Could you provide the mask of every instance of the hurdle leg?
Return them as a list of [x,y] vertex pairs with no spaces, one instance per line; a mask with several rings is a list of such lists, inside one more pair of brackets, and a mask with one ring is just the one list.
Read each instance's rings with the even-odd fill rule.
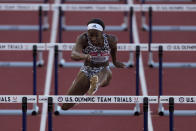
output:
[[[40,7],[39,9],[39,13],[38,17],[39,15],[38,21],[39,25],[38,38],[38,43],[42,43],[42,36],[43,32],[42,25],[42,7]],[[38,57],[38,64],[37,62],[38,66],[42,66],[44,64],[43,59],[43,53],[41,52],[39,52]]]
[[[133,13],[133,7],[131,7],[129,12],[131,13],[129,13],[130,17],[129,19],[130,23],[129,21],[130,26],[129,35],[130,39],[129,40],[132,45],[134,43],[133,38],[133,15],[134,11]],[[130,51],[128,63],[127,61],[127,64],[128,67],[133,67],[134,65],[134,55],[133,51]],[[126,19],[127,19],[126,22],[127,20],[127,24],[128,24],[128,18],[123,18]]]
[[140,104],[138,103],[137,102],[133,110],[135,116],[138,116],[140,113]]
[[148,99],[149,98],[145,97],[143,99],[143,105],[144,119],[144,131],[148,131]]
[[26,120],[27,112],[27,97],[23,97],[22,100],[22,131],[26,131],[26,127],[28,126],[26,126],[27,122],[26,123],[27,119]]
[[53,104],[53,98],[52,97],[48,97],[48,131],[52,131],[53,130],[52,127],[52,118]]
[[170,120],[169,118],[170,127],[170,131],[174,131],[173,125],[174,123],[174,117],[173,119],[174,115],[174,98],[170,97],[169,100],[169,112],[170,112],[169,116]]

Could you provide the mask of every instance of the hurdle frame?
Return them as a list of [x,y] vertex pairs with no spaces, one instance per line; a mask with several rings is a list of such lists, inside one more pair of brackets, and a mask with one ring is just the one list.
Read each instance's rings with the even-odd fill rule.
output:
[[[192,25],[193,26],[178,25],[179,26],[171,25],[154,25],[150,27],[151,26],[146,24],[146,18],[145,13],[146,12],[142,11],[141,16],[141,24],[142,30],[147,31],[149,32],[150,30],[155,31],[196,31],[196,26]],[[150,11],[148,12],[151,13],[151,17],[148,18],[151,19],[151,23],[152,21],[152,9],[151,12]],[[142,0],[142,5],[145,5],[145,0]]]
[[[55,114],[58,115],[74,115],[72,114],[81,115],[113,115],[133,115],[138,116],[140,113],[140,106],[137,102],[133,110],[72,110],[66,111],[62,110],[60,106],[56,103],[55,104]],[[55,95],[58,95],[58,76],[58,58],[59,50],[58,45],[55,45],[54,48],[54,54],[55,52],[54,59],[54,71],[55,77],[54,88],[55,86],[54,91]],[[136,78],[136,96],[139,96],[139,63],[140,51],[140,47],[138,46],[136,46]]]
[[[81,115],[81,116],[85,115],[96,116],[94,115],[103,116],[130,116],[134,115],[132,111],[131,113],[131,110],[87,110],[81,109],[83,110],[69,110],[65,111],[59,110],[61,111],[57,113],[54,109],[54,113],[57,115],[60,115],[61,113],[65,115]],[[53,104],[51,103],[53,99],[53,103],[55,104],[62,103],[64,101],[64,97],[69,97],[67,98],[75,97],[84,98],[82,97],[91,98],[95,98],[96,103],[108,103],[106,102],[99,102],[97,101],[97,97],[107,97],[112,99],[112,103],[121,103],[119,102],[114,102],[112,98],[116,96],[73,96],[67,95],[63,96],[51,95],[47,96],[39,95],[39,103],[43,103],[48,102],[49,106],[50,104],[50,110],[52,105]],[[148,108],[145,107],[148,107],[148,102],[151,103],[157,103],[158,97],[156,96],[117,96],[120,97],[126,97],[127,99],[133,97],[130,102],[124,102],[127,104],[131,103],[135,104],[140,103],[138,104],[144,103],[145,109],[144,111],[148,111]],[[82,103],[93,103],[91,102],[79,102]],[[47,98],[47,97],[50,98],[50,102]],[[67,103],[71,103],[73,102],[69,102]],[[52,100],[51,99],[52,97]]]
[[[21,0],[18,2],[40,2],[45,0]],[[0,0],[0,2],[13,2],[18,0]]]
[[[152,53],[150,46],[151,48],[152,40],[152,30],[153,32],[152,27],[153,29],[152,22],[152,9],[150,6],[149,11],[149,33],[148,31],[149,40],[148,38],[149,44],[149,50],[148,63],[149,67],[156,68],[160,67],[159,66],[159,63],[154,61],[153,58],[153,51]],[[196,62],[165,62],[162,64],[164,68],[196,68]]]
[[[174,108],[173,115],[174,116],[196,116],[196,110],[175,110]],[[164,104],[160,102],[159,104],[159,108],[158,112],[160,116],[169,116],[170,114],[170,110],[165,110],[163,105]],[[160,96],[160,100],[162,97],[164,98],[165,97],[169,97],[173,98],[174,96]],[[179,96],[183,98],[185,97],[194,98],[195,101],[195,98],[191,96]],[[166,100],[164,102],[167,100],[168,103],[169,101],[169,99],[164,99]],[[177,97],[176,95],[175,97]]]
[[[0,114],[1,116],[4,115],[22,115],[24,118],[27,115],[36,115],[38,111],[38,107],[37,105],[36,109],[27,109],[27,104],[29,103],[24,103],[25,101],[22,98],[27,98],[26,100],[27,100],[26,102],[30,101],[36,101],[36,102],[31,103],[34,105],[37,104],[37,97],[38,96],[32,95],[16,95],[18,96],[14,95],[0,95],[0,96],[4,98],[8,98],[9,96],[9,103],[18,103],[20,100],[19,101],[20,97],[21,99],[22,106],[21,104],[22,110],[21,109],[13,110],[15,109],[11,110],[9,110],[3,109],[5,110],[0,110]],[[31,99],[28,99],[27,97],[31,97]],[[14,97],[17,97],[17,99],[14,99]],[[6,103],[5,101],[4,103]],[[35,100],[34,99],[35,97]],[[26,115],[24,116],[23,115]]]
[[[61,0],[61,1],[74,2],[87,2],[91,0]],[[121,0],[95,0],[93,1],[100,2],[117,2]]]
[[195,0],[136,0],[139,1],[144,2],[142,1],[147,2],[195,2]]
[[[163,80],[163,76],[162,78],[163,74],[162,72],[163,68],[163,57],[162,59],[163,55],[163,47],[161,46],[159,46],[159,97],[163,96],[163,84],[162,86]],[[174,110],[173,115],[178,116],[196,116],[196,110]],[[158,108],[158,114],[161,116],[165,116],[163,115],[167,116],[170,115],[170,111],[169,110],[165,110],[163,104],[161,103],[159,103]]]
[[[128,29],[128,19],[127,12],[124,12],[124,14],[123,23],[120,25],[105,25],[105,31],[124,31]],[[66,16],[64,15],[64,11],[60,17],[63,17],[61,18],[62,22],[62,29],[68,31],[86,31],[87,29],[86,25],[67,25],[66,22]],[[61,0],[61,4],[64,4],[66,0]],[[125,0],[125,4],[128,4],[126,3],[127,1]],[[84,0],[87,1],[89,0]],[[117,1],[119,0],[114,0]]]
[[[37,25],[0,25],[0,30],[7,30],[5,31],[10,30],[25,31],[31,31],[40,30],[40,25],[39,24]],[[46,30],[49,29],[48,19],[47,12],[44,12],[44,16],[43,17],[44,19],[42,24],[44,25],[41,27],[42,30]],[[48,3],[48,0],[42,0],[44,4]],[[12,4],[10,3],[8,4],[5,4],[8,5],[8,6]],[[6,5],[4,4],[0,4],[2,5]]]
[[[35,44],[27,45],[28,44],[24,45],[22,43],[20,46],[21,50],[24,50],[25,48],[30,48],[30,46],[32,46],[33,58],[33,63],[32,61],[33,65],[32,67],[33,73],[33,95],[36,96],[37,94],[37,65],[36,67],[37,59],[37,52],[38,48],[36,44],[34,43]],[[0,110],[0,115],[22,115],[22,111],[17,109],[4,109]],[[31,109],[29,109],[25,112],[27,112],[27,115],[34,115],[38,114],[39,110],[39,108],[37,104],[38,103],[33,103],[33,108]],[[5,50],[9,49],[14,50],[14,44],[4,44],[4,46],[2,45],[0,46],[5,48]],[[43,49],[44,48],[44,49],[46,48],[42,46],[44,45],[40,45],[39,47]],[[16,45],[16,50],[20,50]],[[13,45],[13,49],[12,47]],[[31,49],[27,49],[29,50]]]
[[[115,96],[69,96],[71,95],[63,96],[50,96],[52,95],[47,96],[39,95],[38,102],[41,103],[47,103],[48,105],[48,130],[51,131],[52,131],[52,126],[53,128],[52,121],[53,103],[57,104],[60,103],[64,102],[73,103],[95,103],[121,103],[122,102],[117,102],[115,99]],[[122,97],[127,100],[123,102],[122,103],[126,104],[137,103],[143,103],[143,108],[144,116],[143,114],[144,120],[144,131],[148,131],[148,109],[149,103],[158,103],[158,97],[156,96],[116,96],[118,97]],[[86,115],[91,116],[109,116],[107,115],[116,116],[127,116],[127,114],[123,112],[122,114],[117,114],[116,112],[117,110],[107,110],[108,111],[112,111],[107,113],[100,110],[93,110],[98,112],[91,113],[87,112],[92,110],[81,110],[85,113],[79,112],[76,110],[71,113],[68,113],[68,115],[72,115],[77,116],[79,115],[82,116]],[[110,100],[110,102],[103,102],[99,101],[99,97],[104,98],[109,98]],[[76,102],[76,97],[77,99],[84,98],[89,98],[89,101],[81,101]],[[66,98],[71,99],[71,102],[70,102],[64,99]],[[119,110],[117,111],[125,111],[123,110]],[[101,113],[98,111],[100,111],[103,113]],[[70,111],[65,111],[68,112]]]
[[[21,11],[25,11],[27,9],[20,8],[20,6],[25,6],[23,7],[27,6],[27,7],[29,6],[29,8],[33,8],[28,10],[34,10],[32,11],[36,10],[34,8],[38,7],[39,8],[38,13],[38,22],[39,24],[38,29],[39,27],[38,36],[38,43],[42,43],[43,26],[42,23],[43,19],[42,21],[42,15],[43,17],[42,11],[43,9],[42,9],[44,6],[43,4],[32,4],[35,6],[32,6],[32,7],[28,5],[29,4],[15,4],[14,3],[13,8],[20,9]],[[0,67],[32,67],[33,65],[33,63],[31,62],[24,62],[20,61],[18,62],[14,61],[16,62],[11,61],[5,62],[0,61]],[[40,52],[39,53],[37,64],[38,67],[42,67],[44,65],[43,54],[44,53]],[[9,7],[10,5],[12,8],[12,4],[5,4]],[[49,9],[49,6],[47,5],[45,5],[45,8],[48,6]],[[47,21],[47,19],[43,20],[46,21]],[[47,15],[46,13],[43,15]],[[48,10],[46,9],[44,9],[44,10]],[[5,5],[4,3],[3,5]],[[7,8],[6,10],[8,10]]]
[[[19,103],[21,104],[21,108],[20,113],[22,116],[22,131],[26,131],[27,129],[27,109],[28,103],[37,103],[37,96],[29,95],[23,95],[25,96],[19,95],[0,95],[1,99],[2,98],[0,102],[1,104],[4,103],[10,103],[8,104],[13,103],[17,104]],[[7,115],[6,113],[5,115]]]

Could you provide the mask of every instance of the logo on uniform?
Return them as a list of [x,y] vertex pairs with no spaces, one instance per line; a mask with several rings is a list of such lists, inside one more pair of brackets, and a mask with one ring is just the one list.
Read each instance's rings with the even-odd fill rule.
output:
[[94,25],[91,27],[98,28],[96,27],[98,26]]

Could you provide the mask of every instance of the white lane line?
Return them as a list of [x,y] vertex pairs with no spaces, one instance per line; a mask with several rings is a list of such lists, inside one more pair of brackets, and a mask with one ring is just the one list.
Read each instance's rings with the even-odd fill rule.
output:
[[[45,86],[44,95],[49,95],[50,91],[51,84],[52,74],[53,65],[54,57],[54,51],[55,50],[51,49],[50,48],[49,53],[47,66],[46,79]],[[53,12],[52,27],[51,32],[50,43],[52,44],[56,42],[57,31],[58,21],[58,10],[56,10]],[[40,130],[41,131],[45,131],[46,127],[47,113],[47,103],[44,103],[43,105],[41,117]],[[55,0],[55,4],[60,4],[60,0]]]
[[[139,73],[141,86],[143,95],[146,96],[148,96],[147,87],[145,76],[144,67],[142,57],[142,52],[139,59],[140,64],[139,66],[139,70],[140,68]],[[136,44],[140,43],[139,38],[137,27],[137,25],[135,13],[133,15],[133,31],[134,43],[138,43]],[[150,111],[150,107],[149,105],[148,118],[148,129],[149,131],[153,131],[152,117],[151,116]],[[128,0],[128,4],[133,4],[133,1],[132,0]]]

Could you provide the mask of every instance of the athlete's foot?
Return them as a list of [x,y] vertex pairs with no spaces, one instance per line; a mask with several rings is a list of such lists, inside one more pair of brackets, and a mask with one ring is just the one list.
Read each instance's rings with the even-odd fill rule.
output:
[[88,94],[91,95],[92,95],[97,91],[98,87],[98,77],[99,76],[95,75],[91,77],[90,82],[90,87],[88,91]]

